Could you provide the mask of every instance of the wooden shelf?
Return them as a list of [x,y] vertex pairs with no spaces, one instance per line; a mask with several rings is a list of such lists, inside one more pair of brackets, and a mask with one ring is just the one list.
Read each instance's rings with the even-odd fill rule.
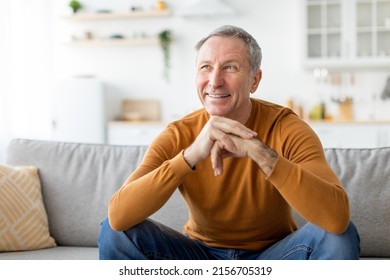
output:
[[99,20],[122,19],[141,18],[166,17],[171,16],[171,11],[167,9],[168,10],[156,10],[142,11],[138,11],[122,13],[77,13],[73,15],[63,17],[63,19],[70,20]]
[[126,39],[104,39],[98,40],[100,39],[88,40],[78,40],[72,41],[66,44],[73,46],[88,46],[86,47],[93,46],[136,46],[151,45],[155,45],[159,44],[159,42],[158,38],[152,37],[154,38],[148,38]]

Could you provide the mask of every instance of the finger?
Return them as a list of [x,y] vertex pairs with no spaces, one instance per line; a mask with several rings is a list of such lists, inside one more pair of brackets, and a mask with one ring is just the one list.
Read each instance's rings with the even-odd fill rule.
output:
[[257,136],[257,133],[248,128],[242,124],[236,121],[227,118],[219,117],[214,117],[210,120],[211,122],[211,126],[216,129],[220,130],[225,133],[230,134],[231,134],[244,138],[249,139],[254,137]]
[[225,150],[224,149],[232,153],[236,152],[237,148],[234,141],[233,142],[232,136],[225,133],[219,130],[213,130],[211,135],[213,139],[216,142],[213,144],[217,143],[221,150]]
[[211,158],[212,166],[214,171],[214,175],[217,176],[219,176],[223,174],[223,160],[222,151],[223,151],[219,146],[217,142],[215,142],[211,150],[210,156]]

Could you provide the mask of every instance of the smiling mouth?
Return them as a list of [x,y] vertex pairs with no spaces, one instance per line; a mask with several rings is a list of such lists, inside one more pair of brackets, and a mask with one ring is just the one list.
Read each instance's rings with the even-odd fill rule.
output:
[[223,95],[221,94],[214,94],[206,93],[206,95],[212,98],[214,98],[221,99],[230,97],[232,95],[228,94]]

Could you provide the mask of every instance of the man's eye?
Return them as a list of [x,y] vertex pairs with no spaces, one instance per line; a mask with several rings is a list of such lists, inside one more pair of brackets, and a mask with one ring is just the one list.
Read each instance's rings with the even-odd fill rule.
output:
[[233,65],[227,65],[223,68],[228,71],[237,71],[238,69],[238,67]]

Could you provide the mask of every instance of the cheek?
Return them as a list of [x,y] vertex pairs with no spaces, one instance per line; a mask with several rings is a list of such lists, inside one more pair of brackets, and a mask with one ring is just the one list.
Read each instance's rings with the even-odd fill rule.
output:
[[243,85],[242,81],[235,79],[231,79],[225,83],[229,86],[230,90],[235,91],[233,92],[239,93],[241,92],[244,86],[244,83]]
[[250,90],[251,92],[253,86],[252,81],[241,79],[243,80],[235,81],[234,87],[235,85],[235,88],[239,88],[240,90],[246,93],[250,93]]
[[208,81],[206,76],[204,75],[198,74],[196,77],[195,81],[197,89],[199,94],[201,94],[204,88],[208,85]]
[[196,76],[196,84],[199,85],[204,84],[204,83],[207,79],[206,75],[203,73],[198,73]]
[[202,103],[203,103],[203,99],[204,97],[202,93],[204,88],[204,79],[199,75],[197,75],[195,79],[196,89],[198,96]]

